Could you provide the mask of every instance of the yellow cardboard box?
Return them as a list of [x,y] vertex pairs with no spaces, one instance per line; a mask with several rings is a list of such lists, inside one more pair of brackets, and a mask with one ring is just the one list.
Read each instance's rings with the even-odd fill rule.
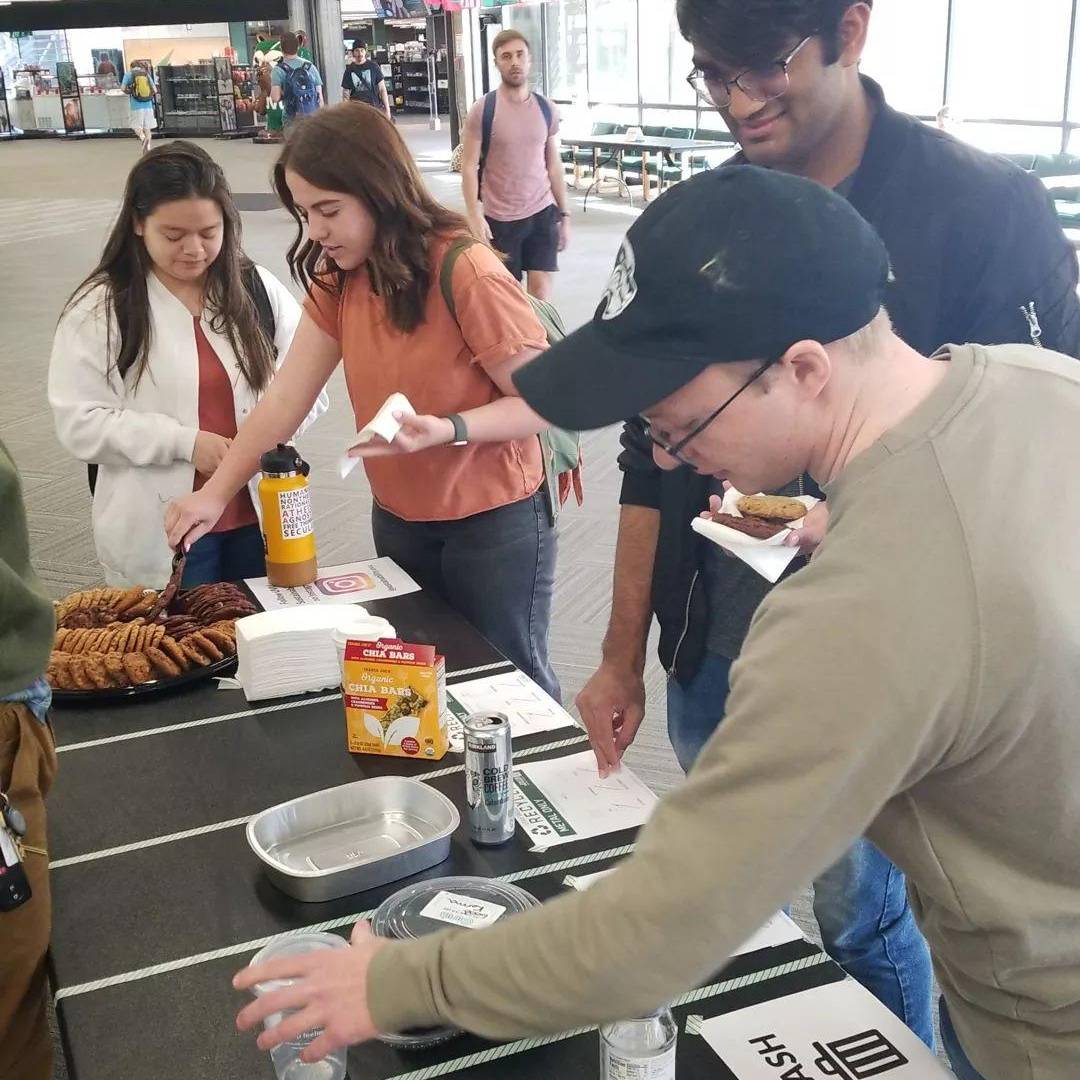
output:
[[445,662],[434,646],[405,643],[399,640],[381,639],[377,641],[349,641],[345,647],[343,670],[343,694],[346,717],[348,751],[353,752],[439,760],[446,754],[448,747],[446,716]]

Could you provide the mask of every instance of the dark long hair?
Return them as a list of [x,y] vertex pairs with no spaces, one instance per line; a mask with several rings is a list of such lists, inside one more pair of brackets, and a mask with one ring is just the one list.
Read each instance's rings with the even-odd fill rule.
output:
[[442,206],[430,194],[397,128],[381,111],[363,103],[347,102],[306,115],[290,132],[274,170],[273,183],[282,202],[297,222],[298,234],[287,254],[293,277],[310,295],[314,286],[341,293],[346,275],[324,256],[321,244],[308,239],[284,175],[290,169],[318,188],[351,195],[359,199],[375,221],[375,238],[366,266],[373,290],[384,298],[390,322],[402,333],[412,332],[422,321],[426,299],[433,282],[430,245],[434,238],[468,230],[465,217]]
[[[267,387],[274,369],[275,349],[261,328],[254,302],[243,281],[243,272],[251,272],[252,264],[241,249],[241,220],[222,169],[203,149],[189,142],[180,140],[155,148],[141,158],[129,174],[120,211],[96,268],[75,290],[64,311],[100,287],[104,289],[102,301],[114,316],[120,339],[112,364],[122,380],[134,366],[136,386],[148,367],[151,331],[147,278],[153,265],[142,239],[134,229],[164,203],[203,197],[217,202],[223,215],[223,241],[221,251],[209,268],[206,295],[211,327],[229,340],[244,377],[253,390],[259,393]],[[107,346],[110,359],[115,353],[110,320]]]

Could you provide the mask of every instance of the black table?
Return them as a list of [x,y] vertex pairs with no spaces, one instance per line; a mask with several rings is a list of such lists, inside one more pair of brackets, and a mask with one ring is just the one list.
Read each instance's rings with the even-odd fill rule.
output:
[[[273,1076],[269,1058],[232,1021],[244,999],[231,989],[230,978],[270,937],[300,928],[326,929],[347,935],[358,914],[371,911],[404,882],[326,903],[300,904],[269,885],[247,845],[244,829],[248,817],[273,804],[327,787],[390,772],[427,778],[465,814],[460,754],[432,763],[347,754],[341,701],[337,692],[248,705],[241,692],[203,686],[175,696],[110,707],[53,710],[61,767],[48,808],[54,909],[51,973],[71,1080],[244,1080]],[[484,1080],[513,1076],[537,1080],[597,1075],[597,1033],[589,1031],[540,1043],[493,1044],[468,1035],[426,1052],[403,1052],[375,1042],[352,1048],[348,1061],[352,1080],[424,1080],[435,1075]],[[460,828],[447,861],[414,879],[472,873],[519,882],[543,901],[564,891],[566,874],[587,874],[610,867],[631,849],[632,830],[532,853],[521,834],[501,849],[476,849]],[[701,999],[675,1010],[711,1016],[843,978],[842,973],[807,941],[737,957]],[[447,658],[448,684],[513,668],[463,620],[433,598],[421,593],[366,606],[391,620],[407,640],[437,642]],[[569,728],[515,740],[516,760],[551,758],[587,749],[585,734]],[[679,1048],[679,1080],[730,1076],[702,1039],[683,1036]],[[470,1055],[495,1058],[471,1064]]]
[[[659,154],[669,163],[673,163],[673,159],[677,154],[682,162],[684,178],[687,174],[687,154],[712,150],[734,149],[733,144],[714,140],[705,140],[656,136],[644,136],[640,138],[631,138],[624,134],[560,137],[564,146],[593,150],[593,181],[586,194],[586,203],[588,194],[599,182],[600,152],[604,150],[609,152],[609,160],[620,160],[623,153],[628,151],[641,153],[642,199],[647,203],[652,197],[649,157],[651,153]],[[619,177],[618,181],[625,189],[627,184]]]

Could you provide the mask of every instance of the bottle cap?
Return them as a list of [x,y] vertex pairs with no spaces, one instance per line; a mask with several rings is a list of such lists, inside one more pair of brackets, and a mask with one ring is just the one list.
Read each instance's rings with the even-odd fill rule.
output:
[[303,461],[295,447],[289,444],[279,443],[274,449],[266,452],[260,457],[260,469],[264,474],[278,476],[300,475],[307,476],[310,470],[309,465]]

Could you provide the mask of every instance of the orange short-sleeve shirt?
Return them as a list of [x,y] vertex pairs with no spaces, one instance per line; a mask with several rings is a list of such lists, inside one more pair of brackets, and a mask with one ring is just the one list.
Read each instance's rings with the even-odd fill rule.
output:
[[[464,250],[454,264],[453,291],[460,327],[444,303],[438,275],[452,237],[442,237],[433,242],[432,281],[422,322],[412,333],[401,333],[390,321],[382,298],[374,293],[365,268],[348,273],[341,296],[316,287],[304,305],[306,314],[341,345],[344,371],[358,430],[368,423],[390,394],[404,392],[418,413],[443,416],[482,406],[505,396],[485,370],[526,349],[546,348],[546,335],[524,292],[491,249],[478,243]],[[380,507],[411,522],[457,520],[527,498],[538,490],[544,477],[538,439],[531,437],[525,440],[440,447],[416,453],[363,460],[373,494]]]

